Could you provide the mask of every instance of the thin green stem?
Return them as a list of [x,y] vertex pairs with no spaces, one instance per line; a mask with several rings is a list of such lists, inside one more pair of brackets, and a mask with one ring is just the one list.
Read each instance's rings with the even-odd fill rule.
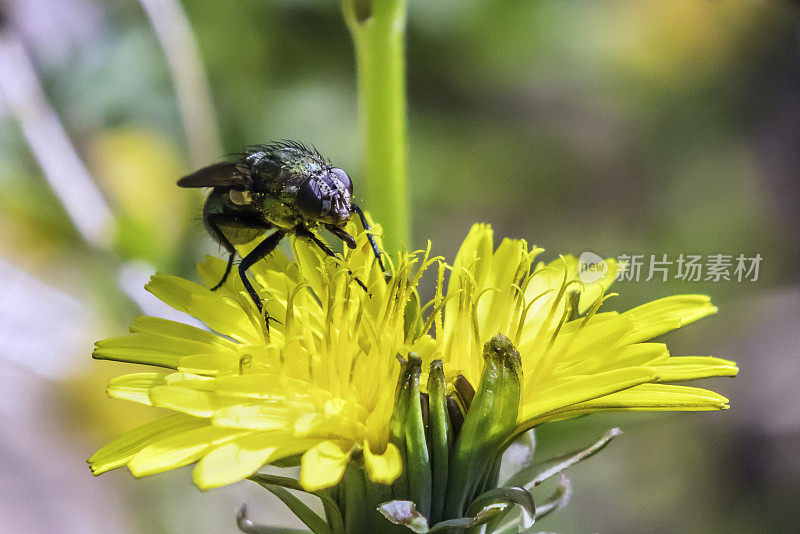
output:
[[374,219],[382,225],[384,247],[390,251],[398,250],[404,245],[409,246],[410,221],[406,182],[406,118],[405,95],[405,29],[407,0],[343,0],[344,16],[353,38],[356,58],[359,112],[364,143],[363,166],[367,205]]

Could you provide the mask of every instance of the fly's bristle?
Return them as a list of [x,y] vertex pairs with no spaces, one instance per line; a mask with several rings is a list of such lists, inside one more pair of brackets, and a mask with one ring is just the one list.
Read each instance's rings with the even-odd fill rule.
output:
[[244,157],[246,157],[260,151],[264,152],[268,155],[275,155],[282,151],[288,150],[297,151],[300,157],[306,157],[312,159],[321,166],[332,166],[331,161],[320,153],[318,149],[312,145],[309,146],[297,141],[285,139],[264,144],[260,144],[248,146]]

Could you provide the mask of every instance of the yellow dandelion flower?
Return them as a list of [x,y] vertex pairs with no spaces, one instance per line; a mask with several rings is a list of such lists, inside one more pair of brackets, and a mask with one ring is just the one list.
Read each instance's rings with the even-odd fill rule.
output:
[[[293,238],[294,263],[278,252],[250,270],[265,299],[265,307],[272,318],[281,318],[269,330],[238,279],[231,278],[216,293],[199,284],[172,276],[156,274],[145,288],[165,303],[202,321],[212,332],[161,318],[143,317],[134,321],[129,336],[98,342],[93,357],[169,368],[167,372],[130,374],[109,381],[109,396],[174,410],[178,413],[134,430],[97,452],[89,461],[95,475],[126,464],[135,477],[146,475],[197,462],[192,476],[200,488],[218,487],[246,478],[265,464],[302,455],[301,485],[310,491],[337,484],[354,449],[362,450],[371,480],[390,483],[402,470],[397,448],[387,440],[400,361],[395,357],[414,348],[404,334],[403,305],[416,288],[408,281],[417,258],[409,254],[397,266],[397,275],[388,284],[373,259],[362,231],[356,252],[349,255],[347,264],[369,288],[369,295],[356,285],[344,265],[323,258],[303,240]],[[209,288],[225,269],[223,261],[210,257],[198,269]]]
[[[609,259],[605,276],[592,283],[580,282],[578,259],[567,255],[547,264],[535,262],[540,249],[508,238],[495,250],[491,228],[475,224],[450,267],[427,251],[401,255],[387,281],[374,259],[364,232],[351,225],[358,246],[341,260],[326,258],[301,239],[292,239],[293,260],[278,252],[251,268],[251,276],[274,323],[268,328],[238,279],[231,277],[219,291],[209,291],[225,269],[225,262],[210,257],[197,268],[205,285],[166,275],[155,275],[146,288],[165,303],[202,321],[209,330],[149,316],[134,320],[130,335],[98,342],[94,358],[151,365],[163,371],[126,375],[109,381],[109,396],[173,410],[177,413],[128,432],[96,453],[88,461],[95,475],[125,465],[137,477],[197,462],[192,475],[199,488],[217,487],[249,477],[266,464],[301,465],[299,487],[312,492],[347,482],[350,462],[356,458],[371,483],[392,484],[394,498],[407,492],[422,512],[436,521],[461,516],[480,488],[491,489],[496,481],[484,471],[449,478],[463,495],[451,497],[454,489],[441,480],[472,448],[445,417],[444,392],[454,399],[466,416],[463,431],[479,441],[482,432],[493,439],[489,454],[496,455],[517,435],[541,423],[598,411],[619,410],[711,410],[728,408],[728,400],[709,390],[668,384],[673,381],[737,374],[734,362],[706,356],[671,356],[665,345],[648,340],[716,312],[706,295],[684,295],[660,299],[622,313],[600,310],[617,269]],[[416,289],[421,276],[437,264],[435,297],[423,305]],[[470,415],[470,403],[477,410],[505,410],[492,426],[484,427]],[[505,404],[491,401],[505,387]],[[497,389],[486,385],[495,380],[507,384]],[[366,292],[353,281],[355,275],[368,287]],[[420,394],[431,402],[422,409]]]
[[618,270],[614,260],[606,260],[605,276],[592,283],[585,283],[580,280],[578,258],[565,256],[548,264],[534,262],[541,249],[529,249],[525,241],[505,239],[495,251],[491,227],[481,224],[473,226],[457,254],[447,288],[443,319],[437,321],[437,341],[448,376],[462,374],[474,385],[479,378],[483,364],[481,355],[483,344],[497,332],[506,335],[519,350],[522,360],[523,387],[520,396],[519,425],[529,428],[543,422],[599,411],[622,410],[711,410],[728,408],[728,400],[719,394],[700,388],[665,384],[669,382],[720,376],[734,376],[738,370],[734,362],[707,356],[671,357],[664,343],[648,342],[653,338],[717,312],[706,295],[680,295],[663,298],[622,313],[598,311]]

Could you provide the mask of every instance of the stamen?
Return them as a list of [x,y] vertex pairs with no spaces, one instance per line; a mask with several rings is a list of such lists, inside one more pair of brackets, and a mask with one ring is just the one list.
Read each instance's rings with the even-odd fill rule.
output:
[[[440,312],[445,306],[448,301],[459,296],[459,294],[465,291],[465,289],[460,289],[448,294],[447,297],[435,303],[434,309],[428,317],[423,327],[422,332],[424,334],[430,330],[432,323],[438,319],[440,323],[441,323],[441,317]],[[441,324],[437,328],[436,334],[437,338],[442,334],[442,328]]]
[[478,308],[480,299],[485,295],[492,292],[500,292],[500,288],[490,287],[481,291],[476,297],[473,302],[471,315],[474,340],[476,344],[480,345],[481,339],[479,328]]
[[289,294],[286,307],[285,324],[285,337],[288,341],[291,337],[294,324],[294,319],[295,315],[294,308],[294,300],[301,290],[308,288],[310,289],[309,283],[304,282],[300,282]]
[[[443,285],[444,273],[449,267],[444,261],[440,261],[438,267],[435,295],[435,300],[440,304],[432,315],[436,326],[435,330],[435,334],[437,338],[443,335],[443,312],[442,312],[444,303],[443,294]],[[429,330],[423,330],[423,332],[427,332]]]
[[522,331],[526,322],[528,312],[533,305],[541,298],[553,292],[555,290],[551,288],[539,294],[526,304],[519,319],[517,330],[514,337],[514,344],[515,346],[519,344],[521,340]]

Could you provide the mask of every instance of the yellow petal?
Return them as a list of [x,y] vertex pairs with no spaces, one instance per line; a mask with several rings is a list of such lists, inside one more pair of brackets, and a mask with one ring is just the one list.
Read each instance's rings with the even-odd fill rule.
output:
[[669,359],[669,353],[665,344],[657,343],[638,343],[633,345],[607,350],[600,350],[590,356],[583,359],[578,359],[579,353],[575,354],[577,361],[565,363],[557,369],[558,376],[573,375],[587,375],[609,370],[631,367],[646,366],[652,369],[655,364]]
[[688,356],[673,356],[664,361],[650,366],[659,376],[658,382],[669,382],[683,380],[689,380],[713,377],[732,377],[737,375],[738,368],[735,362],[714,357]]
[[300,267],[300,271],[304,279],[319,298],[323,295],[323,278],[322,273],[323,263],[318,251],[314,248],[305,240],[292,237],[291,242],[292,248],[297,262]]
[[162,341],[155,338],[142,336],[126,336],[117,338],[112,338],[96,342],[91,358],[103,360],[111,360],[130,363],[135,363],[176,369],[181,355],[172,352]]
[[94,359],[109,359],[172,368],[176,368],[181,357],[196,354],[209,353],[236,354],[236,344],[217,335],[197,328],[172,321],[151,317],[141,317],[136,319],[131,327],[132,335],[98,341],[93,355]]
[[193,479],[200,488],[207,489],[221,486],[239,481],[251,475],[267,463],[298,454],[314,443],[306,440],[293,439],[289,433],[269,432],[257,432],[235,438],[207,453],[197,464],[193,471]]
[[97,475],[124,465],[137,453],[154,442],[163,439],[164,437],[207,425],[207,421],[183,414],[174,414],[141,426],[125,433],[96,452],[88,461],[93,474]]
[[479,302],[478,315],[480,331],[487,334],[507,329],[508,322],[514,309],[514,303],[519,290],[515,287],[530,268],[527,258],[527,244],[522,240],[504,239],[491,258],[491,269],[487,274],[484,287],[479,287],[479,291],[485,288],[493,288],[491,292],[485,295]]
[[313,410],[313,406],[290,403],[284,400],[283,402],[266,405],[262,404],[252,405],[238,405],[220,409],[215,412],[212,418],[212,424],[219,427],[234,428],[254,430],[269,430],[284,429],[291,430],[295,419],[300,415],[303,406],[308,411]]
[[220,394],[231,396],[249,397],[266,399],[277,396],[282,398],[290,391],[301,398],[305,397],[304,393],[312,386],[308,381],[295,379],[268,373],[255,373],[240,375],[222,376],[215,379],[215,390]]
[[172,343],[178,343],[183,347],[190,347],[186,354],[208,350],[205,345],[217,346],[227,348],[235,348],[235,343],[214,333],[187,324],[156,317],[139,317],[134,320],[130,329],[131,333],[144,334],[171,339]]
[[637,307],[622,314],[624,316],[632,317],[636,323],[636,329],[625,341],[629,343],[645,341],[672,330],[686,325],[699,319],[715,313],[718,309],[710,301],[710,297],[703,295],[676,295],[656,300]]
[[[478,287],[483,287],[483,283],[490,270],[493,247],[493,232],[490,226],[485,224],[474,224],[461,246],[453,264],[446,294],[451,295],[464,288],[461,281],[463,275],[462,271],[466,271],[475,281]],[[444,330],[448,332],[453,329],[458,315],[459,303],[459,298],[449,299],[445,306],[445,317]]]
[[350,457],[351,445],[341,441],[326,440],[320,442],[306,451],[301,460],[301,470],[299,480],[302,487],[308,492],[317,491],[335,485],[341,480]]
[[638,386],[579,404],[571,406],[568,411],[575,415],[600,411],[697,411],[727,409],[729,407],[727,398],[712,391],[688,386],[657,384],[643,384]]
[[129,469],[133,475],[138,477],[156,473],[183,466],[198,460],[205,452],[215,446],[224,443],[244,433],[240,431],[216,428],[211,426],[206,422],[205,426],[193,429],[176,434],[172,433],[166,437],[156,440],[140,451],[128,462]]
[[657,376],[652,370],[645,368],[630,368],[610,371],[588,376],[578,377],[565,381],[560,385],[536,392],[536,399],[521,405],[519,419],[524,421],[531,420],[540,422],[546,420],[549,414],[563,411],[567,407],[623,390],[641,384],[654,380]]
[[401,475],[403,467],[402,462],[402,458],[396,446],[391,443],[388,444],[385,451],[380,454],[374,454],[366,441],[363,448],[364,456],[364,460],[366,471],[371,481],[383,484],[391,484]]
[[150,398],[153,405],[187,413],[199,417],[210,417],[218,409],[237,404],[241,401],[224,399],[209,391],[200,391],[186,387],[166,386],[161,386],[150,389]]
[[196,354],[181,357],[178,362],[177,369],[182,372],[189,373],[194,373],[210,375],[227,374],[239,372],[240,368],[240,359],[236,353],[232,352],[214,352],[216,353]]
[[165,381],[166,373],[137,373],[117,377],[109,380],[107,388],[107,393],[111,398],[123,399],[147,405],[151,405],[149,394],[151,388],[164,385]]
[[242,342],[251,343],[261,340],[261,333],[256,328],[254,323],[241,307],[234,302],[193,282],[175,276],[155,274],[145,288],[164,302],[177,310],[185,312],[202,321],[212,329]]

